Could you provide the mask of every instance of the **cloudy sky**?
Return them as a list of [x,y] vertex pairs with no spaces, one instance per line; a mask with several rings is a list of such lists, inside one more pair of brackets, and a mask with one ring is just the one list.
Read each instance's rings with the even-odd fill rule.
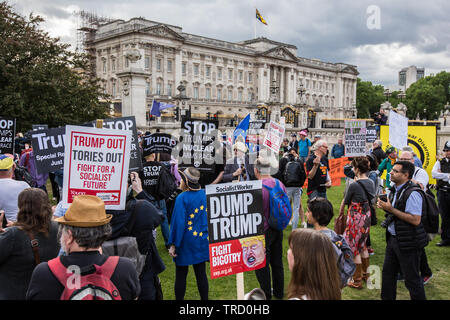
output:
[[17,12],[26,15],[32,12],[40,15],[47,20],[41,27],[52,35],[60,37],[62,41],[76,45],[76,30],[79,22],[74,12],[84,10],[106,17],[127,20],[133,17],[141,17],[182,27],[184,32],[234,42],[252,39],[255,33],[255,6],[269,25],[267,27],[258,21],[256,25],[256,35],[279,41],[296,45],[300,57],[315,58],[328,62],[342,62],[358,66],[361,79],[388,86],[398,83],[398,72],[401,68],[413,65],[424,67],[426,76],[443,70],[450,71],[450,1],[444,0],[244,0],[112,0],[8,0]]

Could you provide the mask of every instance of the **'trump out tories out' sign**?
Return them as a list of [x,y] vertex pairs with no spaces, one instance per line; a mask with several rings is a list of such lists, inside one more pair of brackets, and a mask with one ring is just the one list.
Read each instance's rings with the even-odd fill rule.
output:
[[208,218],[208,225],[211,279],[257,269],[264,267],[266,262],[265,253],[264,220],[262,201],[262,182],[258,180],[245,182],[210,185],[206,186]]
[[103,129],[75,126],[66,126],[66,135],[64,171],[63,203],[66,207],[72,202],[74,197],[78,195],[94,195],[102,199],[105,203],[106,209],[110,209],[121,210],[125,209],[128,170],[130,157],[131,131]]

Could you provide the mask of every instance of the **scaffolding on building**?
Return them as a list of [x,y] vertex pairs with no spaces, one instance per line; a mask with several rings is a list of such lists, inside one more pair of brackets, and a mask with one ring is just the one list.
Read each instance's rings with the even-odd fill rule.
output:
[[75,11],[73,14],[77,17],[77,32],[76,53],[83,53],[89,55],[90,59],[90,64],[91,70],[94,76],[96,72],[96,64],[95,49],[92,45],[92,42],[95,38],[95,34],[101,24],[110,22],[114,20],[110,18],[97,15],[96,13],[83,10],[79,11]]

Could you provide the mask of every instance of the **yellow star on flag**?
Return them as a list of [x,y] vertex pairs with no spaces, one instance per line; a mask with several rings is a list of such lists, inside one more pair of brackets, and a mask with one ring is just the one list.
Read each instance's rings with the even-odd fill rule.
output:
[[192,221],[190,221],[189,220],[188,225],[192,225]]
[[203,233],[201,232],[200,231],[199,236],[202,237]]
[[190,218],[194,218],[194,216],[196,215],[192,214],[191,213]]
[[191,231],[192,229],[192,227],[188,227],[188,230]]
[[203,210],[204,208],[203,204],[201,207],[200,205],[200,209]]
[[199,213],[197,212],[199,211],[197,207],[194,211],[195,213]]
[[193,234],[195,236],[197,236],[197,231],[194,231]]

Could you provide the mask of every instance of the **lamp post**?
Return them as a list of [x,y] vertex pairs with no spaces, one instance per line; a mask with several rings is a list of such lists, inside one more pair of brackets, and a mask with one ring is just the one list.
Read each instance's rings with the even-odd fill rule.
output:
[[298,110],[295,115],[295,119],[294,124],[297,123],[298,126],[298,116],[303,109],[304,108],[306,108],[306,103],[304,103],[302,98],[305,93],[306,93],[306,89],[304,87],[301,83],[297,89],[297,94],[299,97],[299,104],[296,106]]
[[[279,90],[279,86],[277,86],[277,83],[275,79],[273,80],[272,80],[270,88],[270,96],[269,100],[266,104],[270,107],[271,107],[277,104],[278,103],[278,99],[277,98]],[[270,110],[267,110],[266,121],[269,122],[270,120],[271,108],[268,109]]]
[[189,103],[189,110],[185,110],[184,108],[187,100],[190,100],[190,98],[186,96],[186,88],[181,81],[179,85],[177,88],[177,89],[179,92],[179,94],[174,97],[174,100],[177,101],[178,105],[181,103],[184,114],[182,114],[182,117],[186,117],[190,118],[191,116],[191,106]]
[[406,95],[401,89],[400,92],[397,96],[399,99],[400,97],[400,102],[402,102],[402,101],[406,96]]

